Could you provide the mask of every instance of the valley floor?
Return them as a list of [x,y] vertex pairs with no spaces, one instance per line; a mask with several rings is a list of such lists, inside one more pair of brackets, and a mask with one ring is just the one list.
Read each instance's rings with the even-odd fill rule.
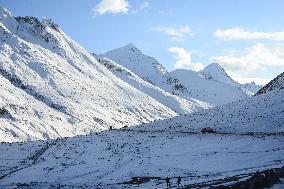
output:
[[213,185],[230,185],[239,181],[246,180],[253,173],[270,169],[284,167],[284,137],[280,135],[249,135],[227,134],[204,134],[163,131],[146,131],[112,130],[88,135],[62,139],[21,143],[0,143],[0,188],[166,188],[165,177],[171,178],[171,188],[178,188],[176,183],[178,175],[182,177],[181,188],[186,187]]

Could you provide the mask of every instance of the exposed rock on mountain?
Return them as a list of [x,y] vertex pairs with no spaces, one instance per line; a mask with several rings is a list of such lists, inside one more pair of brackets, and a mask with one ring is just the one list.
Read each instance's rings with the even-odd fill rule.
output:
[[284,89],[284,72],[280,74],[277,77],[272,80],[258,91],[256,94],[257,95],[264,94],[262,93],[267,93],[268,91],[277,90]]

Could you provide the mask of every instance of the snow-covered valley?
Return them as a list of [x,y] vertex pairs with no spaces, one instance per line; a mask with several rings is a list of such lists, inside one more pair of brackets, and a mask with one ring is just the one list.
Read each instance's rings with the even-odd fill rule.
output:
[[[0,147],[2,152],[0,156],[1,164],[0,187],[5,188],[23,187],[36,188],[50,188],[54,187],[65,188],[79,188],[83,187],[90,188],[166,188],[165,178],[169,177],[172,183],[172,188],[178,188],[176,184],[177,177],[181,175],[183,188],[233,185],[232,184],[243,182],[259,172],[270,170],[276,174],[283,169],[284,163],[284,120],[284,102],[283,98],[284,90],[275,88],[273,91],[218,107],[174,118],[122,129],[98,132],[83,136],[53,140],[16,143],[1,143]],[[214,129],[213,133],[202,132],[203,127],[209,127]],[[239,113],[231,113],[238,109]]]
[[[46,18],[40,20],[34,17],[15,17],[6,8],[0,8],[0,189],[72,188],[167,188],[166,178],[170,178],[171,188],[225,188],[229,186],[236,188],[256,188],[260,178],[262,185],[258,188],[268,188],[284,177],[284,73],[282,73],[262,88],[253,82],[241,84],[233,80],[219,64],[213,63],[198,72],[180,69],[169,72],[166,68],[155,59],[145,54],[132,44],[99,55],[89,52],[64,33],[57,24]],[[177,179],[180,175],[182,185],[177,187]]]
[[2,152],[0,156],[1,175],[0,188],[14,188],[18,186],[33,188],[123,188],[166,188],[165,177],[171,178],[172,188],[177,188],[176,182],[178,176],[182,176],[182,187],[191,186],[201,187],[219,185],[226,185],[249,178],[250,174],[259,171],[275,168],[281,168],[284,164],[284,139],[283,135],[268,136],[264,135],[214,134],[196,134],[174,131],[141,131],[111,130],[84,136],[80,136],[52,141],[40,141],[24,143],[2,144],[0,146]]

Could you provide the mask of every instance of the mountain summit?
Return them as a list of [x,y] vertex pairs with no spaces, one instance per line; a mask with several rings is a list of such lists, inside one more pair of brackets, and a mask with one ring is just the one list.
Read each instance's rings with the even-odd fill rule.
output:
[[186,70],[177,70],[170,72],[167,71],[165,67],[152,57],[145,55],[131,43],[128,45],[109,51],[104,54],[98,55],[102,58],[104,57],[113,61],[134,73],[139,77],[148,82],[170,93],[191,101],[193,99],[214,105],[222,104],[250,96],[255,93],[243,89],[237,82],[233,80],[219,64],[213,63],[208,66],[199,72],[197,72]]
[[130,51],[143,53],[132,43],[130,43],[128,44],[121,48],[125,49],[128,49]]
[[156,73],[165,74],[167,73],[166,68],[162,65],[155,59],[142,53],[138,48],[131,43],[130,43],[125,46],[109,51],[104,54],[100,55],[102,57],[106,57],[118,63],[124,67],[132,71],[138,75],[142,78],[147,80],[151,78],[149,76],[153,77]]
[[159,63],[156,59],[150,56],[144,54],[139,50],[132,44],[128,44],[128,45],[109,51],[104,54],[99,55],[99,57],[106,58],[114,61],[122,66],[127,69],[131,71],[144,80],[170,93],[175,94],[180,94],[186,92],[186,89],[179,83],[178,79],[172,77],[163,65]]
[[202,70],[198,72],[205,77],[205,78],[209,80],[213,80],[230,85],[238,85],[238,83],[231,78],[221,66],[217,63],[211,63],[206,67]]

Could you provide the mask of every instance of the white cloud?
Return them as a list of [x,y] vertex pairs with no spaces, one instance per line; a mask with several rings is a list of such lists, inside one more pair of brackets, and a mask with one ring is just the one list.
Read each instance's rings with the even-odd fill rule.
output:
[[135,14],[142,11],[143,10],[149,7],[149,2],[145,1],[146,2],[142,2],[142,4],[135,9],[134,9],[130,12],[133,14]]
[[240,28],[233,28],[224,30],[219,29],[216,31],[215,31],[213,35],[218,38],[220,39],[227,40],[239,39],[252,40],[261,39],[277,41],[284,41],[284,31],[276,32],[256,32],[248,31],[244,29]]
[[247,48],[245,54],[241,55],[236,55],[234,54],[223,56],[212,57],[210,61],[212,62],[216,62],[223,66],[225,68],[231,71],[239,71],[250,72],[260,70],[267,70],[269,67],[274,66],[280,67],[284,68],[284,45],[276,45],[270,48],[260,43],[259,43],[254,46],[250,48]]
[[102,0],[94,9],[94,13],[97,14],[102,15],[108,13],[116,14],[117,13],[127,13],[129,9],[129,5],[128,1],[124,0]]
[[172,47],[170,48],[169,49],[169,53],[170,51],[173,55],[173,57],[176,61],[175,66],[174,64],[175,69],[187,69],[197,71],[202,70],[204,67],[202,63],[193,63],[191,57],[190,53],[185,50],[184,48],[176,47]]
[[161,32],[169,36],[170,37],[170,41],[179,41],[177,42],[183,41],[186,36],[193,36],[194,34],[190,28],[189,26],[182,26],[178,28],[174,27],[158,27],[151,29],[158,32]]

